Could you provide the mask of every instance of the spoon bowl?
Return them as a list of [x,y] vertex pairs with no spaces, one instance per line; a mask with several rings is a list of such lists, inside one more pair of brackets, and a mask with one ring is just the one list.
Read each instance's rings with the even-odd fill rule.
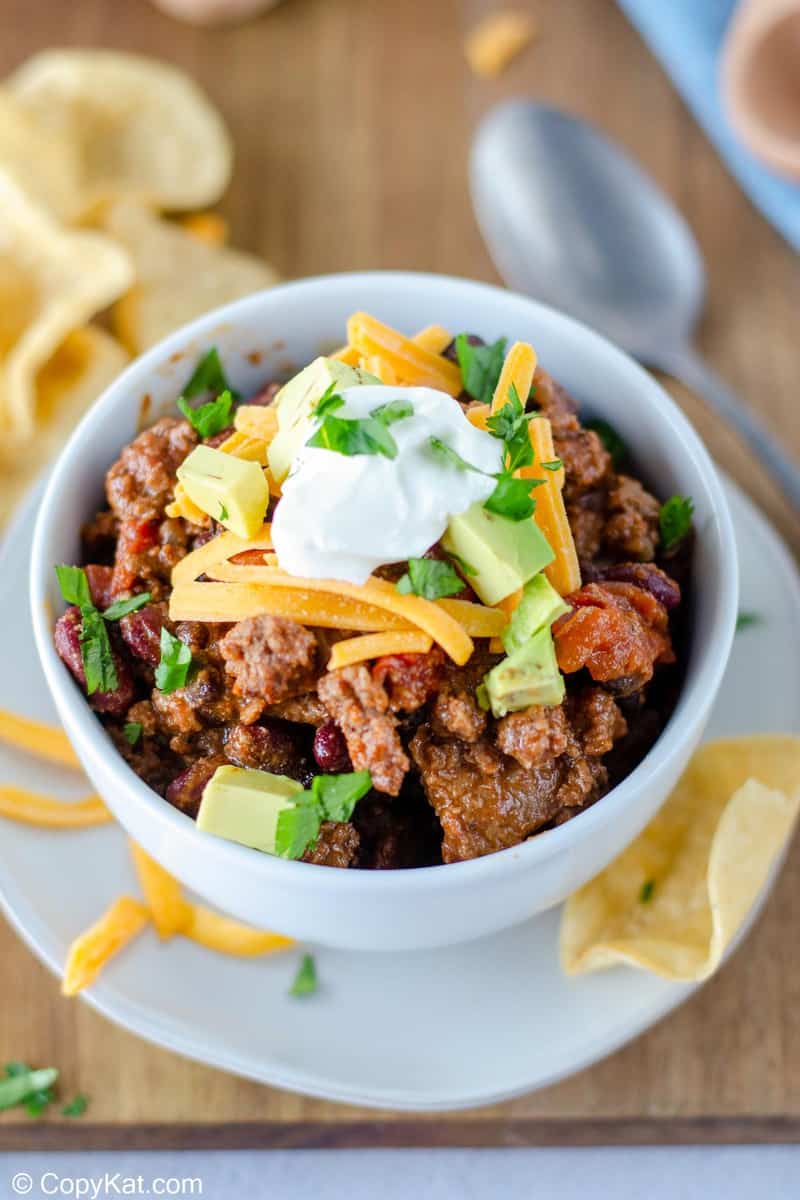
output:
[[615,144],[583,120],[533,100],[516,100],[499,106],[484,119],[475,135],[470,164],[472,198],[478,222],[499,271],[511,288],[545,301],[597,329],[641,361],[668,371],[698,393],[738,431],[775,477],[796,509],[800,509],[800,470],[739,399],[693,350],[690,340],[704,297],[704,268],[699,250],[687,223],[651,179]]

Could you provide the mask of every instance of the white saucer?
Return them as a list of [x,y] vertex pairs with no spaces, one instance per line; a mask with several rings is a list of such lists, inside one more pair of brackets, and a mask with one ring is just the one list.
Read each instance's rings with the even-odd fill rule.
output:
[[[419,1110],[450,1109],[492,1103],[547,1084],[585,1067],[636,1036],[689,996],[693,986],[671,984],[625,967],[569,981],[559,971],[556,948],[559,913],[553,912],[503,934],[451,949],[392,955],[316,951],[321,988],[315,996],[295,1001],[287,995],[299,958],[294,952],[256,961],[231,960],[179,939],[163,947],[149,931],[108,968],[99,983],[85,994],[85,1000],[116,1023],[146,1039],[194,1059],[272,1085],[311,1095],[360,1105]],[[727,485],[738,539],[742,576],[742,609],[758,612],[763,620],[739,634],[707,736],[800,729],[799,629],[800,577],[777,535],[740,491]],[[116,895],[136,887],[122,832],[117,827],[78,832],[47,832],[3,821],[0,848],[0,900],[6,915],[35,953],[58,972],[72,938],[98,917]],[[35,656],[26,601],[26,580],[34,504],[30,503],[10,530],[0,557],[0,611],[3,616],[0,706],[43,720],[55,720]],[[79,776],[45,767],[0,746],[0,780],[67,795],[86,793]]]

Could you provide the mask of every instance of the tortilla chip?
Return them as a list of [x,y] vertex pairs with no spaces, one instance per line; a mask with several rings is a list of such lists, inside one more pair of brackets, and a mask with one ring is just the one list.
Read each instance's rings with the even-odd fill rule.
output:
[[34,406],[36,435],[22,453],[0,442],[0,527],[4,523],[23,494],[62,446],[84,413],[127,364],[128,355],[119,343],[101,329],[89,326],[71,333],[36,377]]
[[10,94],[0,91],[0,164],[35,203],[46,209],[59,220],[68,221],[75,217],[80,207],[78,180],[78,160],[73,146],[56,140],[40,129],[36,122],[15,101]]
[[700,748],[661,811],[645,830],[608,868],[569,898],[562,913],[560,947],[563,970],[570,975],[626,963],[674,980],[702,980],[714,972],[736,936],[791,836],[800,808],[800,737],[770,735],[714,741]]
[[135,265],[136,283],[112,310],[112,321],[116,334],[132,353],[139,353],[186,323],[214,308],[274,284],[278,278],[273,269],[256,257],[222,246],[212,245],[185,231],[177,223],[163,220],[134,202],[120,202],[109,209],[103,220],[103,228],[129,251]]
[[79,161],[84,211],[92,211],[96,205],[121,197],[134,197],[161,209],[190,209],[216,203],[229,182],[232,166],[232,141],[219,113],[192,80],[169,64],[131,54],[92,49],[53,49],[36,54],[13,73],[6,82],[17,102],[40,126],[44,132],[75,151]]
[[9,175],[0,169],[0,437],[6,449],[20,450],[34,437],[36,408],[36,375],[70,332],[79,327],[123,293],[132,280],[132,265],[125,251],[103,235],[89,232],[62,232],[44,211],[35,206]]

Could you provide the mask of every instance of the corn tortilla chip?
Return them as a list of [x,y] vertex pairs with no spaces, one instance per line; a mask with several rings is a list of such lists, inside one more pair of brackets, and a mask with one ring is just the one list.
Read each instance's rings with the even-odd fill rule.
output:
[[0,527],[7,520],[16,504],[38,475],[61,448],[84,413],[127,364],[128,355],[120,344],[101,329],[89,326],[75,331],[69,335],[36,377],[35,390],[36,436],[22,454],[0,443]]
[[103,220],[103,228],[129,252],[134,263],[136,279],[134,286],[113,308],[112,321],[116,334],[132,353],[139,353],[189,321],[214,308],[274,284],[278,278],[273,269],[256,257],[221,245],[212,245],[187,232],[177,223],[161,219],[134,202],[120,202],[109,209]]
[[78,162],[74,147],[50,136],[39,128],[35,120],[20,107],[9,93],[0,90],[0,163],[29,197],[59,220],[69,221],[77,214],[80,204],[78,181]]
[[87,232],[63,232],[44,211],[35,206],[7,173],[0,170],[0,436],[6,448],[21,449],[35,434],[36,375],[70,332],[79,327],[124,292],[132,280],[131,260],[124,250],[102,234]]
[[767,735],[712,742],[700,748],[665,805],[646,829],[608,868],[569,898],[562,914],[560,946],[563,969],[571,975],[624,963],[650,970],[672,980],[701,980],[712,974],[740,929],[792,833],[800,808],[800,737]]
[[226,188],[232,169],[232,142],[220,115],[193,81],[169,64],[131,54],[95,49],[51,49],[35,55],[15,71],[5,83],[17,102],[48,135],[73,148],[78,158],[84,211],[91,211],[99,203],[130,195],[161,209],[189,209],[214,204]]

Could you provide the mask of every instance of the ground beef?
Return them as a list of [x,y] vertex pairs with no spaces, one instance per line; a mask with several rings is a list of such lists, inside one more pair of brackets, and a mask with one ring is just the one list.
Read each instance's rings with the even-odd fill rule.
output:
[[303,856],[302,861],[324,866],[346,868],[356,866],[360,845],[360,837],[354,826],[349,823],[326,821],[322,823],[316,844],[313,849],[307,850]]
[[414,712],[423,706],[435,694],[444,664],[444,654],[438,646],[423,654],[394,654],[377,659],[372,669],[373,678],[386,690],[392,711]]
[[634,559],[640,561],[650,561],[654,559],[659,540],[659,521],[660,503],[636,480],[626,475],[618,475],[613,486],[609,489],[607,519],[604,536],[605,546],[608,552],[617,559]]
[[567,698],[566,707],[570,724],[585,754],[594,757],[602,757],[612,749],[613,745],[627,733],[627,723],[615,699],[605,689],[588,687]]
[[523,710],[509,714],[498,721],[495,738],[496,745],[503,753],[512,757],[524,767],[529,769],[549,759],[560,756],[568,748],[567,721],[562,707],[531,706]]
[[305,783],[311,775],[309,761],[300,731],[294,733],[291,726],[274,720],[260,724],[235,724],[226,731],[224,743],[224,752],[229,761],[239,767],[261,770],[295,779]]
[[264,711],[266,716],[306,725],[315,726],[320,726],[329,721],[329,715],[328,711],[315,690],[304,692],[298,695],[269,706]]
[[224,661],[227,674],[233,677],[233,691],[237,696],[257,698],[270,705],[307,690],[316,666],[318,649],[313,633],[290,619],[260,614],[238,622],[219,642],[219,651]]
[[154,426],[142,433],[122,451],[119,459],[109,470],[106,477],[106,494],[111,510],[121,523],[134,517],[140,521],[160,521],[163,517],[165,508],[173,498],[177,469],[197,443],[197,435],[187,421],[173,418],[162,418]]
[[432,727],[437,734],[444,737],[453,736],[468,742],[476,742],[486,730],[488,718],[486,713],[477,703],[476,690],[486,674],[500,658],[477,648],[469,662],[463,668],[451,663],[446,665],[440,687],[432,705],[430,718]]
[[396,719],[391,711],[387,692],[373,676],[365,664],[356,664],[325,674],[319,680],[318,693],[328,712],[342,730],[354,768],[358,770],[370,770],[375,788],[390,795],[397,795],[410,764],[398,735]]
[[598,555],[603,544],[606,522],[606,502],[607,496],[605,491],[589,491],[565,506],[577,553],[582,569]]
[[443,829],[442,856],[445,863],[474,858],[516,845],[553,819],[560,805],[557,797],[563,773],[557,759],[528,770],[484,740],[470,746],[457,739],[439,740],[424,726],[414,735],[410,748],[430,804],[434,809]]
[[537,368],[534,378],[534,403],[551,422],[555,449],[565,468],[564,499],[568,505],[586,493],[602,489],[611,474],[611,459],[597,434],[582,427],[578,419],[575,406],[568,394],[542,368]]
[[235,723],[239,714],[239,707],[234,696],[226,688],[224,679],[218,667],[209,661],[195,669],[185,686],[168,693],[153,690],[151,700],[162,730],[166,737],[198,733],[206,726],[220,726]]
[[219,766],[225,765],[227,761],[224,756],[218,754],[195,760],[172,780],[166,791],[166,800],[192,818],[196,820],[204,789]]
[[118,522],[114,514],[109,510],[103,510],[84,526],[81,532],[81,537],[84,562],[108,565],[113,564],[118,533]]
[[586,667],[595,681],[616,684],[618,695],[638,690],[652,679],[655,664],[674,661],[665,607],[649,592],[630,583],[609,582],[588,584],[566,598],[575,611],[559,620],[553,627],[559,668],[568,674]]

